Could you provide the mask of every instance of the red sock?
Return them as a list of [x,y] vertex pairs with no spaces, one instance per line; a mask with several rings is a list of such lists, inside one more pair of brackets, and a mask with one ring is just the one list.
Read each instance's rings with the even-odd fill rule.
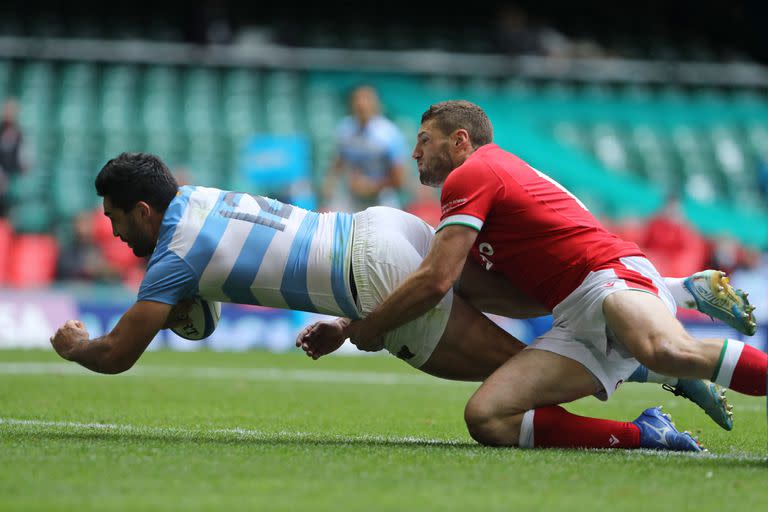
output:
[[[521,447],[552,447],[575,448],[638,448],[640,444],[640,432],[638,427],[630,422],[623,422],[585,417],[572,414],[559,406],[549,406],[540,408],[527,412],[521,430]],[[530,431],[532,426],[532,436]]]
[[735,391],[754,396],[766,396],[766,376],[768,372],[768,354],[765,353],[755,348],[745,344],[734,370],[729,387]]

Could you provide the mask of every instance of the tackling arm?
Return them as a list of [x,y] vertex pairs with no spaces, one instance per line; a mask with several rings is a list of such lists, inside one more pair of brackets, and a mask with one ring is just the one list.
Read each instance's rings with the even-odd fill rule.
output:
[[429,252],[418,269],[412,274],[375,310],[364,319],[350,323],[344,333],[360,350],[379,350],[384,346],[380,338],[386,333],[424,314],[438,304],[442,298],[451,288],[461,273],[466,257],[477,236],[477,231],[464,225],[449,225],[437,233]]
[[94,372],[112,374],[124,372],[133,366],[160,329],[166,325],[172,306],[164,303],[148,301],[138,301],[124,314],[112,331],[104,336],[90,340],[82,322],[71,320],[65,323],[50,340],[53,347],[62,358],[78,363]]

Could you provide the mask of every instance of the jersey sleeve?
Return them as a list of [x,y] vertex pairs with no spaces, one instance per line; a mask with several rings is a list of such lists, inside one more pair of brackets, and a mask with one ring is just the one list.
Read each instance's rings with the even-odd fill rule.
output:
[[174,305],[184,298],[194,296],[198,290],[198,277],[190,266],[182,258],[171,252],[167,252],[163,257],[156,261],[148,268],[140,287],[137,299],[164,303]]
[[449,225],[464,225],[480,231],[495,201],[503,186],[497,176],[493,173],[483,163],[471,163],[462,165],[450,174],[443,185],[441,196],[441,221],[436,231],[438,231]]

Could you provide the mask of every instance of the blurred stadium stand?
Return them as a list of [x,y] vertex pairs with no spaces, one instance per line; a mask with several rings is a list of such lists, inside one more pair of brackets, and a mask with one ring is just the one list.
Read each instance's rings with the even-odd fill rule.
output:
[[[413,141],[422,111],[432,102],[461,96],[484,106],[494,122],[497,142],[553,176],[610,224],[652,216],[669,194],[681,195],[687,218],[702,233],[710,237],[730,236],[751,249],[768,250],[768,197],[760,185],[760,169],[768,160],[768,74],[765,37],[754,25],[766,9],[760,2],[735,2],[726,6],[705,2],[648,2],[628,5],[599,1],[553,7],[544,2],[490,3],[474,8],[472,14],[434,16],[430,6],[415,7],[407,16],[393,6],[390,13],[355,11],[346,4],[306,7],[299,13],[289,6],[241,6],[231,2],[190,2],[183,11],[160,1],[150,9],[83,2],[66,8],[57,3],[37,5],[13,1],[0,4],[0,98],[18,97],[22,127],[35,152],[34,168],[12,182],[11,234],[0,231],[0,252],[6,238],[32,234],[52,235],[60,245],[71,239],[74,216],[99,204],[91,183],[101,164],[121,151],[142,150],[157,153],[193,183],[236,188],[240,183],[240,152],[248,137],[257,134],[306,136],[311,143],[314,186],[320,182],[332,151],[334,125],[346,112],[345,96],[350,87],[366,81],[379,89],[387,113]],[[0,256],[4,283],[14,282],[12,266],[15,250]]]
[[35,150],[35,168],[16,179],[11,192],[16,200],[11,219],[17,232],[47,232],[96,204],[91,181],[105,160],[124,150],[144,150],[160,154],[170,165],[186,167],[190,182],[228,187],[236,184],[239,149],[248,134],[303,134],[311,138],[315,170],[326,169],[334,125],[345,111],[344,96],[350,86],[363,81],[377,84],[389,114],[410,137],[416,133],[419,115],[430,102],[461,96],[482,104],[495,122],[497,142],[515,151],[571,188],[598,214],[612,218],[628,215],[648,216],[668,192],[688,196],[691,220],[705,232],[730,232],[746,243],[761,248],[766,242],[765,218],[767,201],[758,185],[758,167],[768,155],[768,95],[758,88],[727,88],[720,86],[611,83],[496,77],[478,78],[455,76],[211,66],[188,64],[152,64],[0,57],[3,79],[0,95],[19,97],[22,128]]

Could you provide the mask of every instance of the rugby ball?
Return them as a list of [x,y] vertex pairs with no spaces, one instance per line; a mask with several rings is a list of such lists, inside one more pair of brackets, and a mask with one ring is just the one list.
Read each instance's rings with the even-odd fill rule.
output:
[[216,328],[220,318],[221,308],[221,302],[209,301],[199,298],[195,298],[188,314],[189,321],[185,324],[171,329],[174,333],[183,338],[189,340],[201,340],[210,336]]

